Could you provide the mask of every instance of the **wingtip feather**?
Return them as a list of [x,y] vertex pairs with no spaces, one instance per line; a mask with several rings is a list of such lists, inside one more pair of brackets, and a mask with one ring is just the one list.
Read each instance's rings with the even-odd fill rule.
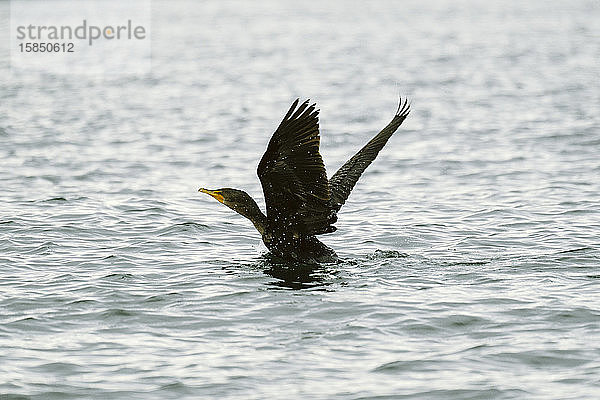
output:
[[399,104],[397,110],[395,114],[398,117],[402,117],[406,118],[410,112],[411,110],[411,102],[409,102],[408,97],[405,97],[403,102],[402,98],[399,94]]

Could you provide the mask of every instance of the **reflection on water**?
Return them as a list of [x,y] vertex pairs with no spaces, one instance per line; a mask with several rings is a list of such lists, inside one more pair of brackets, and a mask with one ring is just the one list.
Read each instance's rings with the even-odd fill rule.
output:
[[260,268],[264,273],[278,280],[267,283],[272,286],[297,290],[302,289],[308,289],[323,288],[331,286],[338,270],[336,264],[308,264],[284,262],[269,254],[264,254],[260,263]]

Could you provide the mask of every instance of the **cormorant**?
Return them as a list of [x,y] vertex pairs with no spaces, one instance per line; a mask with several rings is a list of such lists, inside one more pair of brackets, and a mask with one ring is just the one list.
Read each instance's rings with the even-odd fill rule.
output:
[[298,107],[300,99],[296,99],[274,133],[260,162],[257,171],[264,193],[267,215],[263,214],[255,201],[245,192],[237,189],[223,188],[215,190],[199,189],[250,220],[261,235],[263,241],[272,254],[282,259],[308,263],[315,262],[331,262],[337,260],[336,253],[317,239],[316,235],[333,232],[337,229],[333,225],[337,220],[337,213],[345,202],[360,176],[376,157],[388,140],[409,114],[410,108],[407,99],[400,103],[392,121],[349,160],[328,180],[319,150],[320,138],[319,133],[318,108],[307,100]]

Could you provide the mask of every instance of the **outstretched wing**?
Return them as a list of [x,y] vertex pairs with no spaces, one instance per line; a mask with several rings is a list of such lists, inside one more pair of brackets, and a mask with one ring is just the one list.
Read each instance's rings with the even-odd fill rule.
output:
[[334,231],[335,227],[330,225],[335,222],[336,217],[330,206],[331,195],[324,165],[319,150],[320,141],[318,119],[319,110],[315,110],[315,104],[309,106],[308,100],[298,107],[299,98],[292,105],[270,140],[268,147],[259,164],[257,172],[263,188],[269,222],[284,229],[309,234],[320,234]]
[[337,212],[345,202],[356,183],[364,171],[377,156],[379,152],[402,123],[408,115],[410,111],[410,106],[406,98],[404,102],[400,101],[397,112],[391,122],[378,134],[372,139],[334,174],[329,181],[331,193],[331,208]]

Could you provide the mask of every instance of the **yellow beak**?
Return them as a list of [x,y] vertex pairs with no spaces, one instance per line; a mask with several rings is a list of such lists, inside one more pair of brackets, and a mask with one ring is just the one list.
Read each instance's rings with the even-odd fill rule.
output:
[[224,199],[223,195],[219,193],[219,191],[208,190],[203,188],[198,189],[199,192],[205,193],[211,196],[221,203],[223,203]]

